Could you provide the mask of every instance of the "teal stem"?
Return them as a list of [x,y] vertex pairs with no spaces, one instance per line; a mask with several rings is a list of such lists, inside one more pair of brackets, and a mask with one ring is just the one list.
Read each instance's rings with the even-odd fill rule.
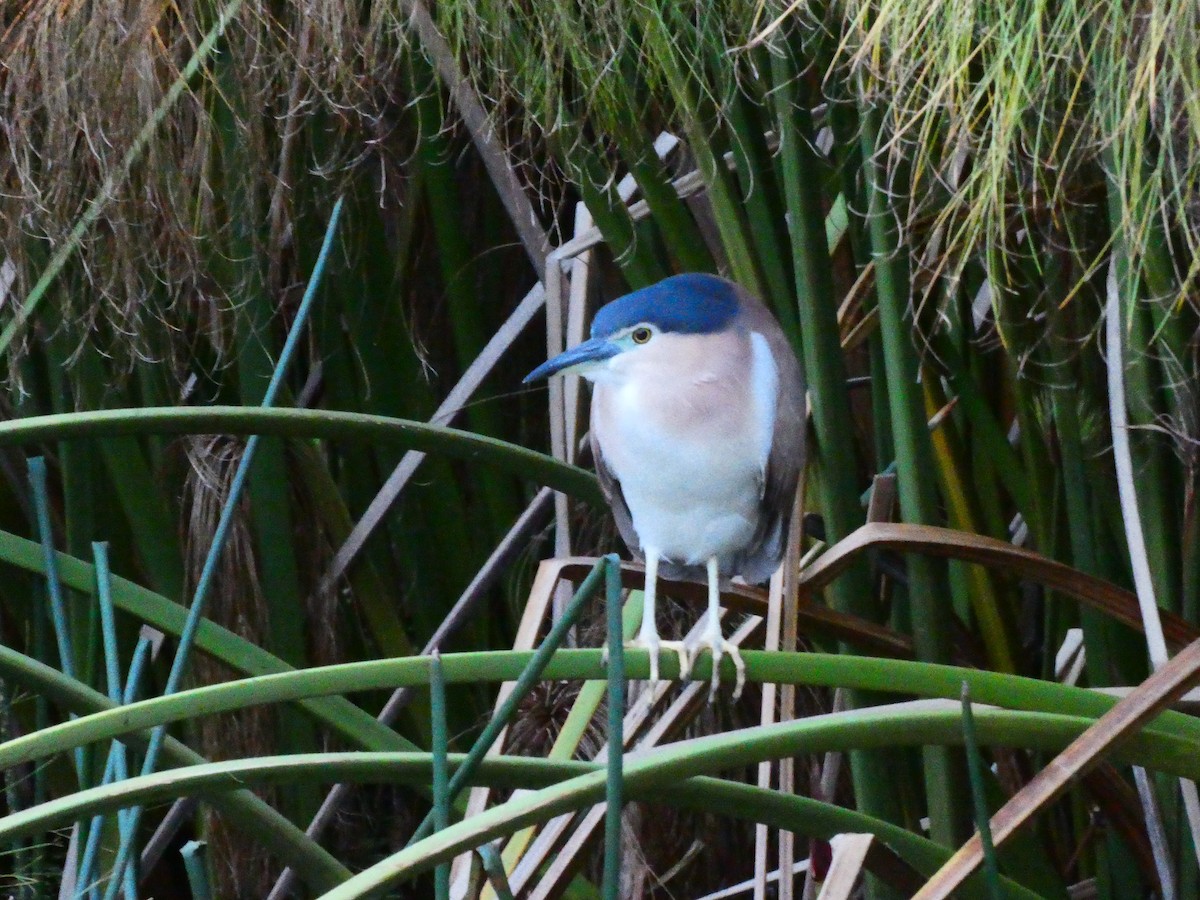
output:
[[[213,582],[243,492],[259,441],[258,434],[248,439],[225,502],[189,609],[163,693],[164,696],[175,693],[182,683],[210,588]],[[334,240],[343,205],[343,199],[339,197],[332,211],[317,260],[260,406],[265,408],[273,405],[312,308]],[[121,876],[129,860],[142,811],[142,807],[135,807],[130,814],[105,894],[105,900],[114,900],[122,880]],[[166,737],[166,729],[160,726],[152,732],[143,761],[142,774],[147,775],[154,772],[161,749]]]
[[212,900],[212,892],[208,876],[207,863],[207,846],[205,842],[192,840],[185,844],[180,853],[183,858],[186,872],[193,900]]
[[623,778],[624,748],[623,728],[625,679],[624,648],[619,560],[614,553],[604,557],[606,592],[608,642],[608,743],[606,797],[605,841],[603,873],[603,900],[619,900],[621,865],[621,833],[624,790]]
[[[446,686],[439,650],[433,649],[430,660],[431,730],[431,748],[434,831],[442,831],[450,825],[450,802],[449,779],[447,766],[448,736],[446,701]],[[435,900],[448,900],[450,893],[450,862],[439,863],[435,870]]]
[[62,592],[54,546],[50,517],[46,467],[44,458],[39,456],[28,459],[28,473],[35,506],[37,526],[45,563],[47,588],[49,594],[53,625],[59,653],[61,671],[69,677],[76,678],[73,651],[66,608]]
[[[574,624],[585,602],[595,593],[606,570],[607,556],[597,562],[566,606],[561,617],[554,625],[543,642],[520,674],[513,689],[487,724],[450,780],[449,791],[451,803],[470,781],[487,753],[516,713],[520,703],[539,680],[542,673]],[[434,823],[432,810],[417,828],[406,846],[410,846],[428,836],[431,832]]]
[[[45,459],[39,456],[28,459],[28,473],[35,506],[37,524],[46,572],[46,583],[50,601],[52,623],[58,648],[61,671],[70,678],[77,678],[71,635],[54,546],[50,516]],[[84,748],[78,746],[75,750],[75,766],[81,789],[87,788],[87,769]]]
[[1003,900],[1004,895],[1000,879],[996,853],[990,825],[990,818],[985,789],[983,772],[984,766],[974,723],[969,684],[964,681],[962,688],[962,724],[970,785],[976,821],[984,856],[984,874],[991,900]]
[[499,900],[515,900],[511,887],[508,880],[501,855],[490,842],[479,847],[476,851],[479,856],[485,872]]
[[[28,459],[28,474],[34,502],[37,526],[46,572],[46,582],[51,610],[51,618],[56,640],[61,671],[69,678],[77,678],[69,621],[60,580],[51,524],[46,465],[43,456]],[[80,790],[89,787],[87,754],[85,747],[77,746],[73,752],[74,765]],[[87,821],[78,823],[80,842],[85,845],[92,840]],[[76,883],[87,884],[82,878]]]
[[[95,566],[95,591],[98,603],[108,695],[114,703],[120,704],[124,701],[119,664],[119,653],[107,542],[93,542],[92,547]],[[103,829],[103,816],[94,816],[86,838],[85,851],[79,867],[76,897],[82,897],[85,890],[94,895],[99,893],[95,887],[89,887]],[[101,784],[124,780],[129,776],[125,745],[119,741],[113,740]],[[125,900],[134,900],[138,897],[136,873],[130,866],[124,869]],[[127,811],[118,811],[119,833],[124,833],[129,817]]]
[[122,702],[122,692],[114,606],[111,588],[111,575],[108,554],[108,544],[104,542],[93,542],[92,546],[95,569],[96,593],[99,606],[107,687],[109,699],[116,703]]
[[[143,673],[151,655],[152,643],[149,638],[141,637],[135,649],[123,692],[110,699],[123,704],[132,703],[136,699]],[[77,884],[84,885],[91,882],[102,835],[103,816],[97,814],[92,820],[77,878]],[[114,781],[128,778],[127,760],[123,743],[113,739],[101,784],[108,785]],[[97,593],[103,588],[111,607],[111,581],[107,567],[107,557],[105,553],[104,562],[104,575],[100,574],[101,557],[97,556]],[[137,898],[136,874],[132,868],[127,866],[124,875],[127,898]],[[121,809],[118,813],[118,827],[124,841],[130,819],[130,811]]]

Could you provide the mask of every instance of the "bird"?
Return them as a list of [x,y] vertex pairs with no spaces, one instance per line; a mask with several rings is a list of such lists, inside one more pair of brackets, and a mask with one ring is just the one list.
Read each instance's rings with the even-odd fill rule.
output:
[[[805,386],[799,361],[777,320],[760,300],[737,283],[708,273],[677,274],[604,304],[593,317],[589,339],[539,365],[523,382],[576,373],[591,382],[590,439],[597,476],[624,543],[645,568],[642,620],[638,637],[627,645],[649,650],[651,684],[658,681],[661,648],[676,651],[684,679],[705,647],[713,654],[709,702],[717,695],[721,657],[728,652],[738,673],[733,698],[741,695],[746,669],[736,646],[722,637],[719,613],[720,591],[735,575],[752,584],[769,580],[784,556],[793,502],[804,457]],[[658,577],[708,581],[707,619],[693,641],[662,641],[654,619]]]

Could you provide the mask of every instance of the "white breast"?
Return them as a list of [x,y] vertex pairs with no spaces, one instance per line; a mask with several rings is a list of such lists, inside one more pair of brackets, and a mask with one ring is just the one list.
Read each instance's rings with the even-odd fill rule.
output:
[[631,360],[611,377],[597,379],[593,402],[592,425],[605,460],[618,480],[642,547],[656,547],[668,560],[687,565],[701,565],[710,557],[726,558],[747,546],[756,532],[765,466],[772,440],[778,376],[767,342],[760,334],[711,336],[658,335],[653,353],[629,354]]

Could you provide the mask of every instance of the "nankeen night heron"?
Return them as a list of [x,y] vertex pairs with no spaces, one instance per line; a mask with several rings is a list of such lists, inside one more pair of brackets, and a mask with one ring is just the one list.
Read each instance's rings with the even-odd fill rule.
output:
[[[632,553],[645,562],[644,612],[639,636],[631,645],[649,649],[652,681],[657,681],[661,646],[677,651],[684,678],[704,646],[713,652],[711,692],[717,690],[721,656],[728,652],[737,666],[736,698],[744,682],[744,665],[736,647],[722,637],[719,613],[720,587],[735,575],[755,584],[770,578],[783,557],[792,505],[804,453],[804,386],[797,360],[775,318],[759,300],[729,280],[705,274],[681,274],[603,305],[593,320],[590,339],[544,363],[526,377],[526,382],[557,374],[577,373],[592,381],[591,438],[597,473],[621,535]],[[670,579],[708,578],[708,613],[696,641],[660,641],[655,620],[657,575]]]

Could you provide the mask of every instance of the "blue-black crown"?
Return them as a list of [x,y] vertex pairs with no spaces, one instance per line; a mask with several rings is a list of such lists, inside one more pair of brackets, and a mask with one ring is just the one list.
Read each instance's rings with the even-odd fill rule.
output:
[[592,322],[591,333],[592,338],[605,338],[622,329],[641,323],[650,323],[667,333],[707,334],[724,330],[738,313],[739,302],[732,283],[715,276],[701,273],[686,273],[667,278],[657,283],[614,300],[598,310]]

